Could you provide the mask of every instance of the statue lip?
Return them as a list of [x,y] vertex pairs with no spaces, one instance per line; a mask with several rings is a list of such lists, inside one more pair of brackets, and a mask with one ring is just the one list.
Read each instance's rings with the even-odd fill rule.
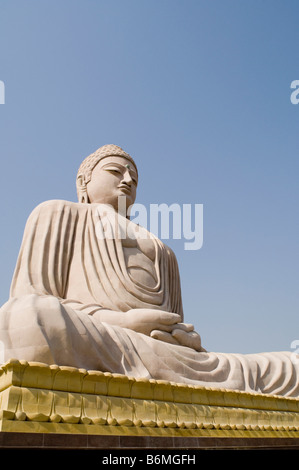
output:
[[127,185],[122,184],[118,186],[119,189],[124,190],[130,192],[131,192],[131,187]]

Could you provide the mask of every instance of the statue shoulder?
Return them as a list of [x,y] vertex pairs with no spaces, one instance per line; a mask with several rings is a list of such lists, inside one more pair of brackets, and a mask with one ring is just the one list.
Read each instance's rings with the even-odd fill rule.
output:
[[34,208],[29,216],[28,220],[35,218],[41,215],[47,215],[50,217],[55,214],[66,212],[72,212],[76,213],[80,210],[88,210],[87,204],[77,203],[71,201],[61,200],[49,200],[41,203]]

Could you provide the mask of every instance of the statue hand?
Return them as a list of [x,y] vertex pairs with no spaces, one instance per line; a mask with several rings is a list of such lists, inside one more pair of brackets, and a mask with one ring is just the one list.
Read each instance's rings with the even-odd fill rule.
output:
[[99,321],[127,328],[165,342],[189,347],[199,351],[205,351],[201,346],[201,339],[199,334],[194,331],[193,325],[184,323],[179,323],[181,319],[180,315],[162,310],[148,309],[132,309],[125,312],[120,312],[101,309],[92,316]]
[[196,332],[194,331],[188,332],[181,329],[175,329],[172,331],[172,335],[182,346],[186,346],[196,350],[197,351],[205,351],[205,350],[201,345],[201,339],[200,335]]
[[158,330],[162,332],[172,332],[174,328],[178,325],[181,319],[180,315],[175,313],[167,312],[162,310],[148,309],[132,309],[128,311],[121,314],[122,326],[133,330],[137,332],[145,334],[149,336],[153,330]]
[[182,323],[176,325],[173,329],[171,333],[163,331],[155,330],[151,331],[151,337],[168,343],[180,345],[189,347],[197,351],[206,351],[201,345],[201,338],[199,334],[194,331],[193,325],[189,325]]

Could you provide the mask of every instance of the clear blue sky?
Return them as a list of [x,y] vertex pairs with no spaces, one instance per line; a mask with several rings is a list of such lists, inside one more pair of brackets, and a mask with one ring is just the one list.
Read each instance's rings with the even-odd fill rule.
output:
[[299,105],[290,104],[291,82],[299,78],[298,46],[299,42],[298,14],[299,4],[294,0],[211,1],[197,0],[0,0],[0,78],[5,84],[5,104],[0,106],[1,198],[1,229],[0,302],[6,302],[26,219],[36,204],[49,199],[76,200],[75,181],[77,169],[83,158],[102,145],[109,143],[120,145],[136,159],[140,175],[137,202],[148,205],[152,203],[204,204],[204,244],[200,251],[185,251],[183,240],[171,240],[167,243],[176,251],[180,269],[185,317],[201,334],[204,346],[209,350],[244,353],[290,349],[291,342],[299,338],[299,258],[298,241]]

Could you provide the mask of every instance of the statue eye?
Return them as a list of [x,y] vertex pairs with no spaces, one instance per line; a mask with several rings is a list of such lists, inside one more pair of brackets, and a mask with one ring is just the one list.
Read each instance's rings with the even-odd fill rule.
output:
[[121,173],[119,169],[115,168],[107,168],[106,170],[113,174],[119,174]]

